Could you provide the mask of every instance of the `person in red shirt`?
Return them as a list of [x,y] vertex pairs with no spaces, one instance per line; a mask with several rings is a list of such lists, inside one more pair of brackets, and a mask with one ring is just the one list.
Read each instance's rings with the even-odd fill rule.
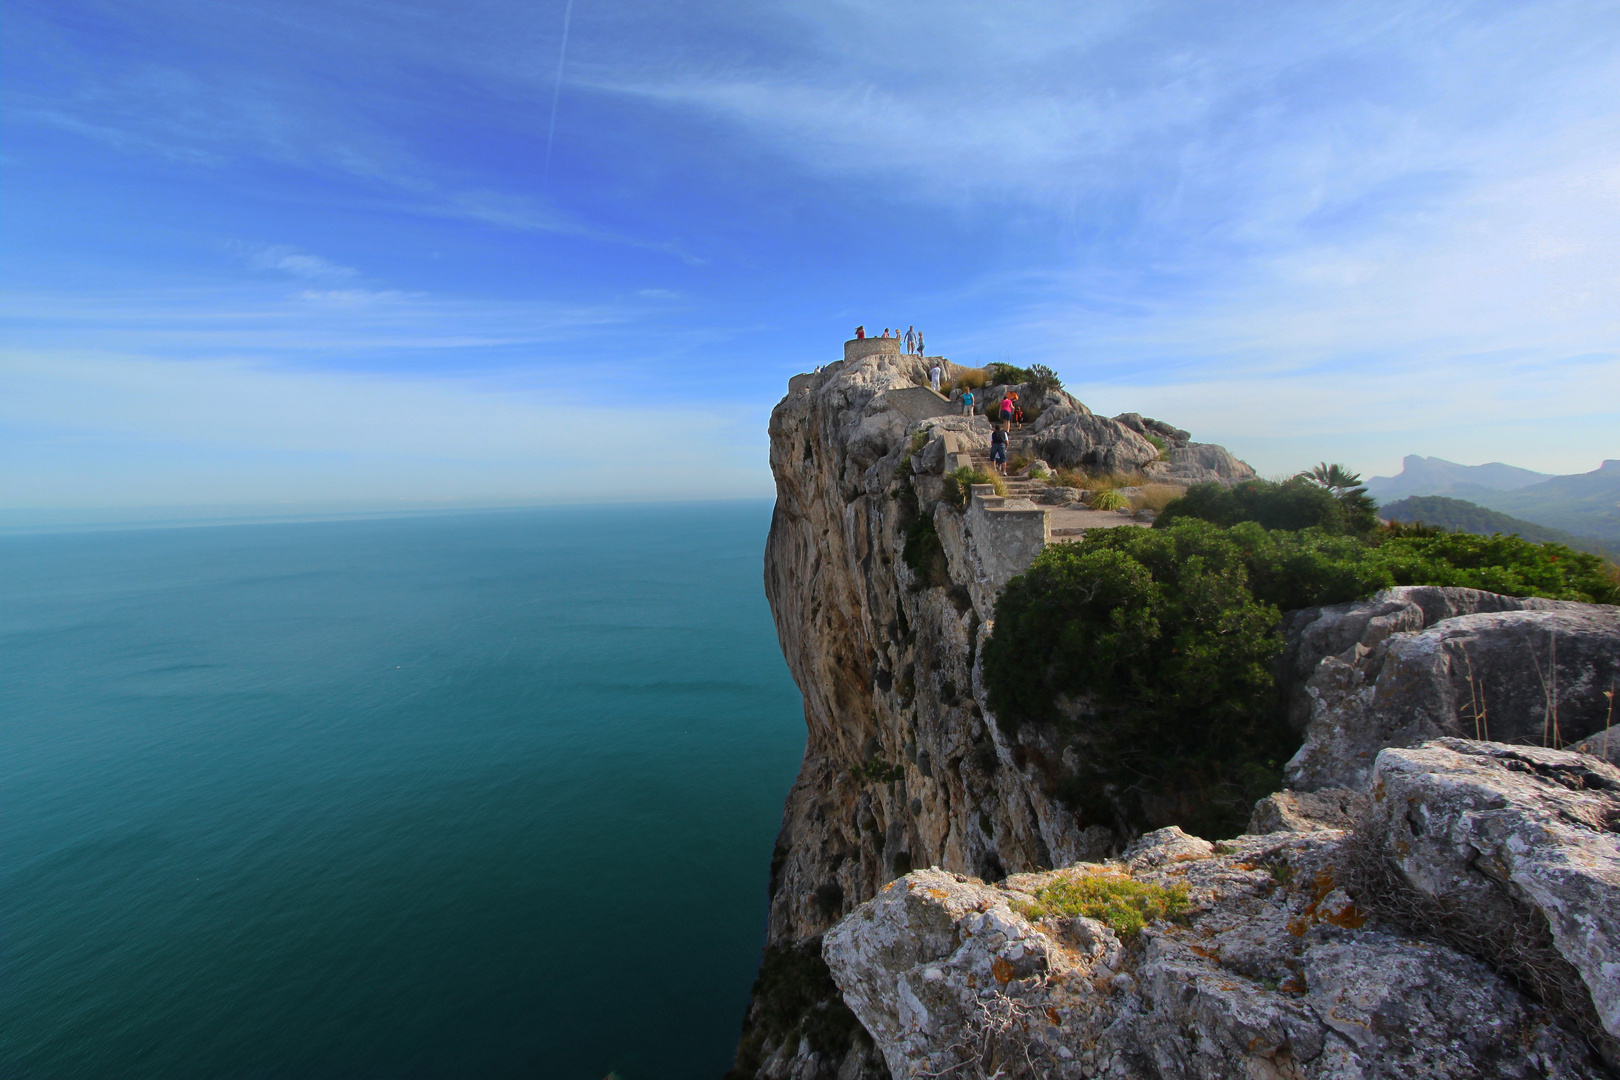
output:
[[865,337],[864,325],[856,327],[855,336],[857,340],[863,340]]

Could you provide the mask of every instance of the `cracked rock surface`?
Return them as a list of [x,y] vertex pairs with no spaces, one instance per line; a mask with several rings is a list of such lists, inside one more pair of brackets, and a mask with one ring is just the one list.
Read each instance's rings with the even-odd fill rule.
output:
[[[1019,1075],[1164,1078],[1596,1077],[1609,1075],[1584,1041],[1481,961],[1445,945],[1413,938],[1360,912],[1338,882],[1336,868],[1346,833],[1328,828],[1244,836],[1216,846],[1170,827],[1143,837],[1118,860],[1012,877],[994,885],[932,868],[893,882],[826,935],[824,952],[834,978],[896,1077]],[[1041,913],[1028,905],[1042,886],[1072,874],[1128,875],[1140,882],[1186,890],[1191,910],[1181,922],[1156,922],[1127,940],[1096,920]]]

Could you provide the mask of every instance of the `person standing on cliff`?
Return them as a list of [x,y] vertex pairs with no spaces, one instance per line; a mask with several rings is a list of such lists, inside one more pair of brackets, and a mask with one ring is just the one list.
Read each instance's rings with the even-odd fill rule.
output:
[[1001,475],[1006,476],[1007,448],[1008,437],[1005,425],[997,423],[994,428],[991,439],[991,461]]
[[964,388],[961,399],[962,409],[962,414],[966,416],[973,415],[974,399],[971,389]]
[[855,334],[856,340],[863,340],[865,337],[864,325],[856,327]]
[[915,352],[915,342],[916,338],[914,326],[909,327],[904,337],[906,353],[911,354]]
[[922,333],[920,331],[917,333],[916,344],[916,354],[920,356],[923,355],[924,350]]
[[929,375],[931,387],[936,393],[940,393],[943,373],[940,366],[937,362],[929,369]]

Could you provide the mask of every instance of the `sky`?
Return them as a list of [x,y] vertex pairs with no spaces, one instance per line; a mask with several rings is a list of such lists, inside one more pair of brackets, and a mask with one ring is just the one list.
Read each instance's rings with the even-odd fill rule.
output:
[[1368,475],[1394,473],[1407,453],[1568,473],[1620,456],[1620,5],[1610,2],[1461,3],[1046,3],[536,0],[0,0],[0,510],[41,515],[203,506],[376,508],[770,495],[766,422],[790,375],[836,358],[855,326],[917,325],[934,352],[960,363],[1046,363],[1096,412],[1141,411],[1227,446],[1269,476],[1337,460]]

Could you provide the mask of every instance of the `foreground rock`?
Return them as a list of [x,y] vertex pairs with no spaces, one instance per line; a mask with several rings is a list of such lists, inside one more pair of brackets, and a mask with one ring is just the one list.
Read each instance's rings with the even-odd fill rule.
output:
[[[842,1047],[825,1035],[842,1030],[835,1016],[805,996],[823,974],[805,957],[820,934],[898,875],[932,864],[985,878],[1104,856],[1115,841],[1109,829],[1084,826],[1055,794],[1049,773],[1062,765],[1057,752],[1045,753],[1032,727],[1010,743],[987,712],[976,670],[998,589],[1034,555],[1011,531],[942,499],[948,440],[960,454],[988,447],[990,427],[982,416],[925,415],[928,360],[880,351],[795,377],[770,418],[771,460],[778,496],[765,557],[765,586],[785,658],[804,699],[807,742],[800,774],[788,796],[771,868],[767,960],[737,1057],[736,1076],[827,1078],[877,1075],[857,1038]],[[1032,443],[1048,463],[1129,469],[1154,464],[1160,451],[1138,430],[1094,414],[1065,393],[1045,395]],[[931,526],[938,559],[919,570],[906,562],[908,533]]]
[[[1620,1017],[1620,770],[1594,757],[1573,752],[1446,739],[1414,749],[1386,750],[1379,757],[1372,790],[1372,815],[1367,831],[1399,884],[1430,905],[1425,916],[1437,932],[1454,934],[1495,964],[1580,1006],[1584,997],[1607,1039],[1598,1036],[1612,1062],[1619,1063]],[[1550,948],[1535,952],[1544,935]]]
[[[1611,791],[1567,786],[1588,760],[1572,754],[1450,745],[1390,751],[1379,760],[1380,810],[1364,821],[1377,841],[1370,846],[1310,816],[1314,809],[1337,821],[1344,805],[1320,798],[1292,803],[1292,828],[1213,845],[1170,827],[1142,838],[1118,861],[1010,877],[997,886],[938,870],[918,871],[891,885],[826,935],[825,953],[834,978],[896,1077],[1019,1075],[1197,1078],[1593,1077],[1609,1075],[1569,1014],[1550,1011],[1485,962],[1437,939],[1414,939],[1407,927],[1359,906],[1343,886],[1367,875],[1350,864],[1370,851],[1400,854],[1399,873],[1439,894],[1486,907],[1511,901],[1553,918],[1559,945],[1590,980],[1599,1013],[1609,1016],[1615,991],[1614,833],[1594,824],[1620,808]],[[1190,909],[1180,922],[1158,921],[1130,940],[1099,921],[1040,911],[1040,890],[1075,873],[1126,876],[1142,884],[1185,889]],[[1433,826],[1419,845],[1403,831],[1410,807]],[[1469,867],[1469,849],[1486,868]]]
[[1385,590],[1369,600],[1292,612],[1284,626],[1287,648],[1279,665],[1290,722],[1304,734],[1304,744],[1286,768],[1290,787],[1305,790],[1326,787],[1365,788],[1378,751],[1448,735],[1536,745],[1564,745],[1602,730],[1612,715],[1612,700],[1604,694],[1620,684],[1620,608],[1495,594],[1472,589],[1408,587]]

